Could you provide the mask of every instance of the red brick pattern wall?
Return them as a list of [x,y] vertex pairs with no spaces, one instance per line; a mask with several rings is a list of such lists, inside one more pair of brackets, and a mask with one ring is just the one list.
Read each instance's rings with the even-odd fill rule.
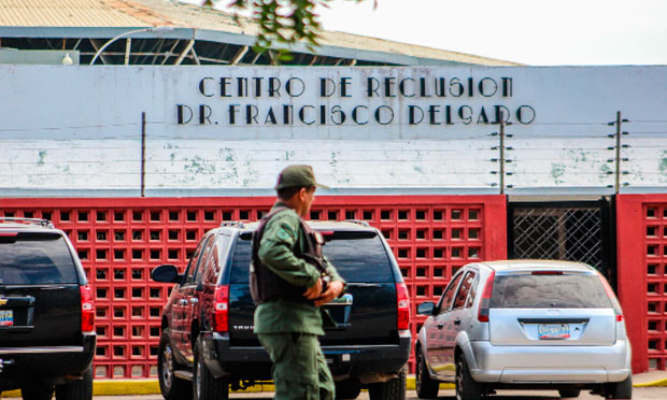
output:
[[628,332],[633,348],[633,368],[636,373],[651,370],[665,370],[667,366],[667,195],[619,195],[617,199],[617,241],[618,269],[618,292],[623,308]]
[[[150,271],[160,264],[171,263],[183,268],[204,232],[219,225],[223,220],[255,221],[271,208],[273,198],[167,198],[162,199],[0,199],[0,216],[47,218],[69,235],[79,254],[95,294],[96,322],[98,345],[95,361],[95,377],[100,378],[144,378],[156,376],[157,347],[160,333],[161,311],[169,294],[169,286],[150,281]],[[416,305],[424,301],[436,301],[456,270],[468,262],[506,258],[506,204],[504,196],[319,196],[313,208],[310,219],[329,220],[357,219],[366,221],[382,231],[397,258],[411,297],[413,314],[411,328],[414,336],[426,317],[415,315]],[[412,371],[415,363],[413,356],[409,362]]]

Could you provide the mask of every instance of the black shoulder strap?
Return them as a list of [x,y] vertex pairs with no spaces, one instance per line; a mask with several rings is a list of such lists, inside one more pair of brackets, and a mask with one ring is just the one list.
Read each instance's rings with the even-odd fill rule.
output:
[[276,215],[284,211],[289,210],[289,207],[277,207],[270,212],[262,218],[258,227],[253,233],[253,253],[255,249],[255,243],[260,241],[255,239],[260,239],[263,235],[265,227],[272,218]]
[[302,219],[300,219],[300,225],[304,235],[307,248],[304,254],[299,255],[304,259],[314,266],[323,273],[327,274],[327,269],[326,260],[323,256],[321,245],[316,236],[320,234],[312,230],[312,228]]

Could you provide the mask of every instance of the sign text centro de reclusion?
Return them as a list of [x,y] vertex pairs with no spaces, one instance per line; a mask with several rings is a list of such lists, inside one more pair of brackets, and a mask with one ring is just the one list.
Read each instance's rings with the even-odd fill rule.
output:
[[536,120],[536,111],[532,106],[524,104],[511,106],[504,103],[513,97],[514,87],[513,77],[485,77],[481,79],[437,76],[421,77],[372,76],[358,77],[347,76],[303,78],[294,76],[283,78],[272,76],[205,76],[198,81],[196,89],[202,100],[199,104],[176,104],[175,121],[177,125],[224,126],[363,126],[368,125],[385,126],[395,124],[407,126],[438,126],[499,124],[502,118],[506,123],[531,124]]

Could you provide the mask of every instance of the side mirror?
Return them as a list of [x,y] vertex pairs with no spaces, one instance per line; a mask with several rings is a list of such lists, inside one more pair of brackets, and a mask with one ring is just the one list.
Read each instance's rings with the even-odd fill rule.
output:
[[168,264],[164,265],[161,265],[155,268],[151,272],[151,277],[154,281],[158,282],[169,283],[179,283],[182,279],[182,275],[179,275],[176,266]]
[[433,313],[435,309],[435,304],[432,302],[426,302],[419,304],[417,308],[417,314],[424,315],[429,315],[427,316],[433,315]]

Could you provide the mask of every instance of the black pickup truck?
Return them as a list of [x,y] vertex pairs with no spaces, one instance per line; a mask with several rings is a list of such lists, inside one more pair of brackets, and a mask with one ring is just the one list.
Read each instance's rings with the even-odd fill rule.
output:
[[0,217],[0,391],[21,388],[23,400],[49,400],[55,394],[57,400],[90,400],[92,396],[93,371],[92,362],[96,345],[96,335],[94,331],[94,310],[91,291],[77,254],[65,233],[44,220]]
[[[248,284],[252,234],[258,224],[226,223],[204,235],[183,275],[172,265],[162,265],[153,271],[152,276],[155,281],[176,283],[163,311],[162,332],[158,356],[158,375],[162,393],[166,400],[200,399],[205,400],[227,398],[230,388],[235,390],[271,380],[271,362],[253,332],[254,307]],[[368,388],[371,400],[401,400],[405,398],[405,369],[410,350],[411,336],[409,329],[410,309],[407,290],[392,252],[379,231],[363,223],[345,222],[313,222],[311,227],[325,236],[324,253],[348,283],[347,295],[343,301],[325,306],[338,325],[321,338],[322,349],[336,381],[338,399],[355,399],[363,387]]]

